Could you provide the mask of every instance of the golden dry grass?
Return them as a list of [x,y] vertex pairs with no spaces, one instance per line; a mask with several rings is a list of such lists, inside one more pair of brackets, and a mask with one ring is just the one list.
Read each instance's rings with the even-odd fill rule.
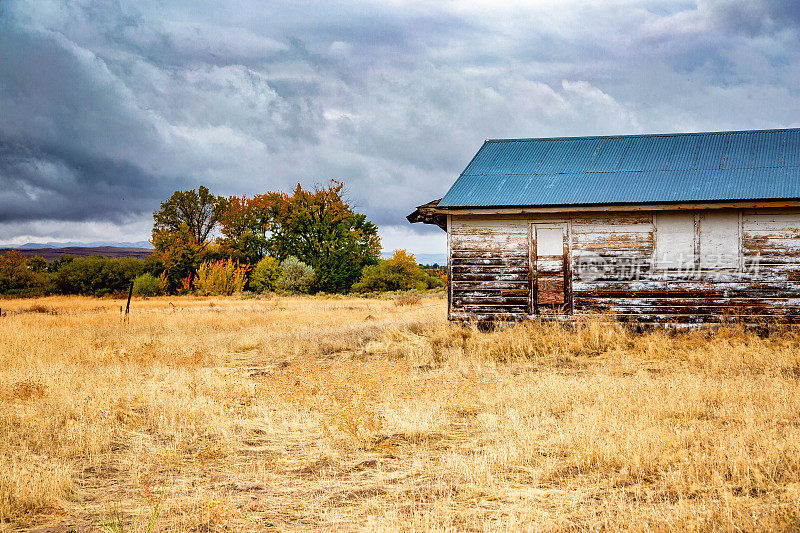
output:
[[164,499],[156,531],[347,530],[788,530],[800,528],[800,335],[784,331],[764,339],[733,326],[712,332],[632,334],[612,322],[597,318],[572,328],[556,324],[525,324],[489,333],[445,323],[445,300],[431,296],[399,306],[394,300],[307,297],[248,300],[233,298],[162,298],[134,301],[129,323],[122,322],[119,301],[54,296],[37,300],[2,300],[0,340],[0,528],[41,531],[99,530],[104,518],[117,507],[130,530],[144,531],[153,506]]

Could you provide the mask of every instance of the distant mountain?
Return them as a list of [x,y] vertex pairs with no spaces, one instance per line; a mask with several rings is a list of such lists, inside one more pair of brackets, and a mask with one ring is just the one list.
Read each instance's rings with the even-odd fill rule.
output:
[[[105,246],[90,247],[86,246],[68,247],[50,247],[38,248],[18,247],[14,249],[26,257],[30,257],[39,256],[50,262],[63,256],[68,255],[74,257],[86,257],[98,255],[110,258],[130,257],[140,259],[144,259],[153,252],[153,248],[133,247]],[[0,247],[0,255],[12,249]]]
[[104,247],[127,248],[142,248],[153,249],[152,244],[147,241],[126,242],[110,241],[78,242],[51,242],[41,243],[31,242],[20,245],[8,244],[0,244],[0,248],[7,249],[33,249],[56,248],[93,248]]
[[0,245],[0,247],[5,248],[30,249],[51,248],[54,247],[44,243],[27,243],[20,245]]
[[[435,254],[415,253],[414,256],[419,264],[430,266],[436,264],[440,266],[446,266],[447,262],[446,254]],[[381,253],[384,260],[392,257],[393,251],[385,251]]]
[[[103,255],[109,257],[144,257],[153,251],[153,246],[147,241],[128,242],[108,241],[97,241],[95,242],[59,242],[27,243],[19,245],[8,245],[0,244],[0,254],[3,250],[16,249],[21,251],[27,256],[41,255],[48,260],[67,254],[77,257],[83,257],[91,255]],[[414,255],[419,264],[430,266],[435,265],[446,266],[447,262],[446,254],[416,253]],[[383,251],[382,258],[389,258],[393,255],[393,251]]]

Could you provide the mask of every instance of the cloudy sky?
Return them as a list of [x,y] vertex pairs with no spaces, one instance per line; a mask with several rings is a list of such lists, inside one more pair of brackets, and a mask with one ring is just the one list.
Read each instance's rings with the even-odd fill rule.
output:
[[214,1],[0,1],[0,243],[43,241],[145,240],[149,237],[153,210],[175,190],[206,185],[219,194],[238,195],[326,183],[332,177],[346,182],[350,201],[379,225],[385,250],[403,247],[418,253],[444,252],[444,236],[439,229],[406,223],[405,217],[416,205],[441,197],[486,138],[724,130],[800,126],[800,3],[795,0],[643,1],[538,1],[322,2]]

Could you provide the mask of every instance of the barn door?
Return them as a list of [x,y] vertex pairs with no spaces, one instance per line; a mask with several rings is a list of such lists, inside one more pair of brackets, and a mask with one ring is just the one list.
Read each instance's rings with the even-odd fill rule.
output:
[[567,227],[566,223],[533,223],[531,230],[531,238],[532,292],[532,310],[533,314],[548,313],[562,313],[571,311],[571,305],[569,275],[569,245]]

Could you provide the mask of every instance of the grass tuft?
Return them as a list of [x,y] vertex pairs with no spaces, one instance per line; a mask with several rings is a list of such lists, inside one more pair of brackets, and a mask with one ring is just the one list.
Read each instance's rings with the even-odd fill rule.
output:
[[394,300],[395,306],[410,306],[419,305],[421,302],[421,298],[417,295],[413,293],[408,293],[400,296]]

